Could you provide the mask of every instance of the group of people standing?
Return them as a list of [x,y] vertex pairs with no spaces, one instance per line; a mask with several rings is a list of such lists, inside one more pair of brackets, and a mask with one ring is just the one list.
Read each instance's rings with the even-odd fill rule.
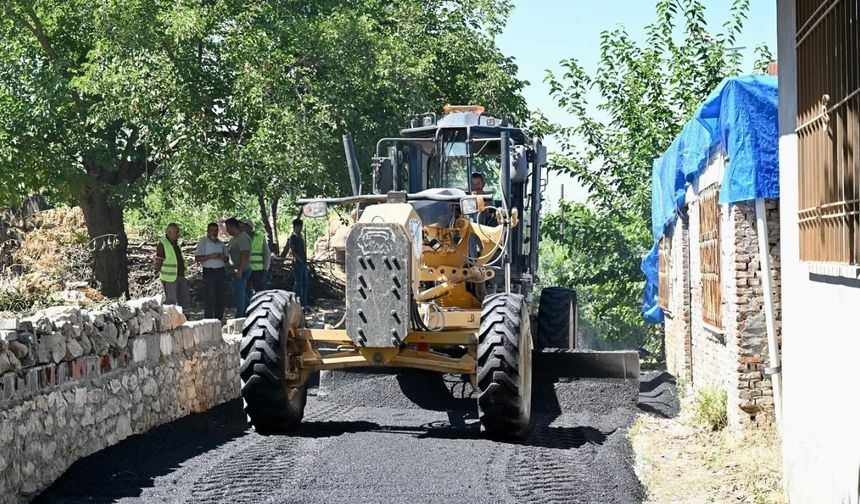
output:
[[[272,253],[264,232],[256,230],[249,218],[241,221],[233,217],[224,221],[226,232],[232,237],[226,244],[219,239],[219,225],[213,222],[207,225],[206,236],[198,242],[195,252],[195,261],[203,267],[203,301],[205,319],[224,319],[224,301],[228,280],[231,284],[237,318],[244,317],[252,294],[269,289],[269,273]],[[164,288],[164,304],[178,304],[186,311],[191,302],[189,285],[186,276],[186,264],[179,244],[180,228],[178,224],[172,223],[167,226],[165,237],[156,246],[155,267]],[[294,289],[306,311],[310,305],[307,295],[308,279],[306,245],[302,234],[303,222],[298,218],[292,222],[293,230],[282,253],[282,257],[291,256],[293,260]]]

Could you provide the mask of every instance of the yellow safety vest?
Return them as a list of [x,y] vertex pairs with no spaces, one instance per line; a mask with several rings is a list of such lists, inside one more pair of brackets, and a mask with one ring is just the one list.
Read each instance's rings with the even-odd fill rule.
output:
[[254,236],[251,247],[249,262],[252,271],[260,271],[264,269],[264,255],[263,251],[264,243],[264,238],[263,233],[258,232]]
[[160,279],[165,282],[173,282],[177,280],[178,274],[178,260],[172,244],[167,238],[163,238],[161,243],[162,243],[165,253],[165,257],[160,272]]

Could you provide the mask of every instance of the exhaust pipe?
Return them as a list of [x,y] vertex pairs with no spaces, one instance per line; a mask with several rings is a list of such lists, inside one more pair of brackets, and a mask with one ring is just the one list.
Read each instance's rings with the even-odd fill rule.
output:
[[361,176],[351,134],[348,133],[343,136],[343,142],[350,179],[354,197],[361,194]]

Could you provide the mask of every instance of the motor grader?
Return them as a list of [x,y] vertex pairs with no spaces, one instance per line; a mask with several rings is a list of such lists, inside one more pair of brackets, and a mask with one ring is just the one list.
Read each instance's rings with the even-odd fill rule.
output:
[[[538,305],[532,297],[538,270],[539,216],[546,148],[521,129],[489,115],[479,106],[446,106],[441,119],[432,113],[415,116],[397,138],[379,139],[372,162],[372,191],[364,194],[351,136],[343,137],[353,194],[347,197],[299,199],[305,217],[323,217],[332,205],[346,206],[355,218],[346,239],[345,267],[346,273],[345,312],[342,326],[308,329],[298,297],[287,291],[267,290],[254,296],[246,315],[241,346],[242,393],[249,422],[263,435],[295,428],[302,419],[309,378],[316,371],[365,366],[419,369],[466,376],[475,390],[482,432],[491,437],[517,437],[527,432],[531,408],[533,354],[537,364],[567,374],[590,367],[599,369],[597,376],[638,376],[637,353],[592,353],[575,360],[576,301],[572,291],[561,288],[544,288]],[[478,172],[490,188],[479,194],[471,192],[471,178]]]

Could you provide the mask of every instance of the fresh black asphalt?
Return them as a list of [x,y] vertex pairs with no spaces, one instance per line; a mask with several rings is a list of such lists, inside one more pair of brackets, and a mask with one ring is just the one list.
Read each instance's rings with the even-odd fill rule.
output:
[[414,371],[385,375],[363,372],[334,372],[322,378],[323,386],[310,392],[303,425],[289,435],[262,437],[246,426],[240,399],[164,425],[78,461],[34,502],[259,503],[538,503],[616,503],[641,502],[646,494],[632,467],[633,453],[625,432],[638,414],[644,412],[665,416],[677,415],[677,402],[672,375],[657,373],[644,374],[641,380],[586,379],[534,384],[531,434],[521,442],[494,441],[481,438],[472,388],[457,377]]

